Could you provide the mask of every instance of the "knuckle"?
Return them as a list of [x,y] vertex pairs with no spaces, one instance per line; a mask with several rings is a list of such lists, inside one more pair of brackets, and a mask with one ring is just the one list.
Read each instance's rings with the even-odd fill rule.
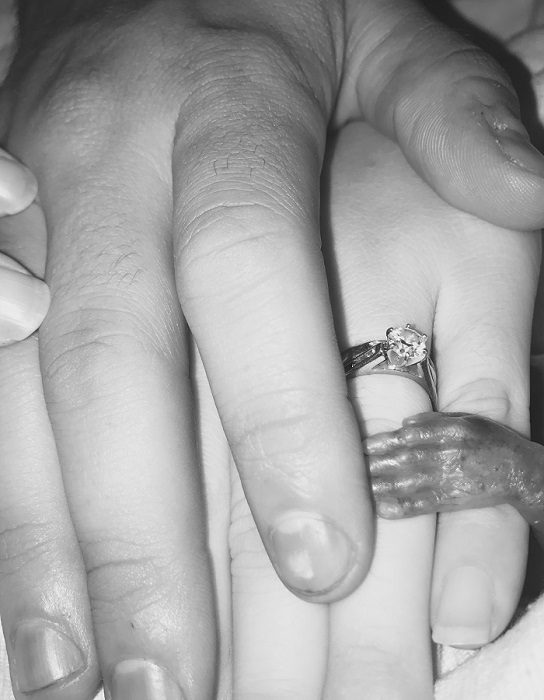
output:
[[255,193],[255,200],[251,202],[212,206],[196,214],[186,227],[186,237],[177,254],[183,294],[187,287],[191,289],[191,295],[210,294],[209,275],[214,274],[218,280],[224,280],[230,271],[234,269],[237,288],[248,289],[259,283],[266,271],[274,270],[287,247],[292,248],[296,246],[297,232],[303,228],[294,225],[291,213],[283,211],[278,203],[258,203],[259,193]]
[[298,481],[302,482],[311,477],[313,466],[323,458],[323,451],[327,446],[323,444],[328,433],[327,426],[323,424],[324,419],[311,409],[312,403],[305,400],[309,397],[307,392],[287,392],[281,401],[274,399],[264,402],[262,397],[254,401],[246,401],[243,406],[224,416],[224,423],[231,447],[237,459],[238,466],[246,471],[246,482],[262,477],[262,469],[274,473],[275,477],[294,487]]
[[371,475],[371,486],[373,494],[377,497],[383,496],[394,490],[395,486],[394,482],[390,478]]
[[55,159],[69,159],[80,167],[82,157],[87,158],[101,137],[104,127],[117,121],[120,107],[118,92],[114,89],[111,78],[106,71],[98,67],[91,60],[90,64],[70,65],[41,80],[41,85],[35,87],[32,99],[26,106],[25,112],[29,120],[29,128],[25,130],[25,136],[29,141],[28,149],[35,142],[45,154],[54,153]]
[[59,552],[65,545],[57,527],[45,522],[29,522],[13,523],[9,517],[9,513],[3,513],[0,522],[0,576],[5,577],[12,576],[30,568],[35,571],[41,566],[51,566],[52,562],[59,559]]
[[413,462],[417,461],[418,457],[420,451],[413,448],[408,450],[404,449],[398,451],[396,457],[399,464],[405,467]]
[[[111,242],[88,255],[87,265],[75,275],[68,274],[71,269],[77,269],[78,249],[72,250],[62,264],[66,267],[55,284],[54,301],[40,339],[43,351],[43,377],[49,389],[62,393],[57,397],[67,401],[76,386],[85,389],[90,397],[100,394],[100,387],[108,380],[128,378],[138,367],[147,366],[152,362],[159,368],[163,365],[180,362],[183,368],[184,356],[179,311],[173,295],[166,285],[154,276],[133,243],[122,243],[123,222],[109,221],[106,225]],[[101,239],[100,231],[93,230],[92,235]]]
[[[14,63],[13,74],[25,73],[19,104],[19,124],[25,124],[24,134],[25,148],[31,149],[35,143],[46,160],[54,156],[57,173],[59,164],[71,164],[80,169],[82,160],[88,165],[108,152],[112,145],[112,134],[125,135],[130,128],[137,128],[137,121],[130,117],[144,106],[152,103],[148,92],[153,91],[156,99],[166,98],[165,82],[160,60],[150,44],[153,24],[145,24],[137,10],[132,20],[93,27],[90,23],[87,32],[82,32],[80,27],[59,30],[56,36],[50,36],[46,47],[32,48],[35,53],[31,57],[27,46],[20,52],[21,60]],[[142,89],[144,82],[150,87],[147,91]],[[146,59],[138,61],[137,52]]]
[[211,34],[207,32],[202,35],[199,63],[213,64],[215,69],[207,72],[211,77],[204,87],[205,92],[210,91],[224,99],[224,80],[228,79],[234,89],[242,91],[253,101],[256,94],[262,92],[262,86],[267,85],[267,98],[293,113],[292,98],[298,107],[317,109],[323,113],[323,106],[332,104],[334,74],[331,70],[332,60],[310,50],[310,60],[289,38],[285,32],[275,33],[254,27],[247,29],[225,25],[221,27],[216,26]]
[[135,386],[135,380],[141,381],[143,368],[154,367],[154,371],[159,372],[161,367],[168,369],[176,360],[179,351],[161,332],[156,326],[157,321],[147,323],[141,316],[125,309],[105,309],[101,307],[67,311],[52,328],[53,334],[43,340],[43,378],[48,390],[48,398],[52,406],[63,406],[72,409],[87,406],[94,401],[105,399],[110,391],[113,395],[121,384],[125,386]]
[[161,608],[165,605],[176,604],[177,595],[172,578],[176,558],[167,554],[159,548],[151,554],[149,545],[141,545],[126,539],[115,539],[99,533],[92,537],[86,537],[79,543],[86,563],[88,586],[95,622],[107,624],[119,619],[133,618],[145,614],[150,610]]
[[[487,417],[502,423],[510,424],[519,422],[519,417],[522,412],[518,406],[514,404],[511,392],[504,382],[497,378],[491,377],[481,377],[455,388],[445,399],[445,403],[439,409],[444,412],[464,412]],[[471,421],[465,421],[459,424],[471,433],[475,426]]]

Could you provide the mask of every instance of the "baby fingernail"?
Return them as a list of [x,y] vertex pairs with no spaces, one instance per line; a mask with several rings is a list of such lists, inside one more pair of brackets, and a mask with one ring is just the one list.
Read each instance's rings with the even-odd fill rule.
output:
[[28,168],[17,161],[7,157],[0,155],[0,216],[15,214],[29,206],[36,196],[38,187],[36,179],[32,172]]
[[0,345],[21,340],[27,337],[39,327],[48,311],[50,300],[49,290],[46,284],[15,263],[5,256],[0,256]]
[[366,438],[362,442],[362,446],[365,454],[370,454],[375,452],[379,452],[383,445],[383,441],[381,437],[374,436]]
[[386,519],[396,519],[402,517],[404,513],[402,506],[395,500],[376,500],[376,511],[379,516]]
[[22,623],[16,630],[13,640],[13,647],[12,666],[18,689],[23,693],[31,693],[65,681],[83,671],[85,666],[85,661],[81,651],[70,638],[52,625],[40,620]]
[[354,564],[354,552],[352,544],[345,533],[335,525],[316,514],[297,511],[292,511],[279,517],[270,531],[272,550],[271,554],[274,565],[283,581],[295,592],[302,595],[310,595],[323,594],[333,589],[346,577]]
[[515,165],[540,177],[544,177],[544,156],[533,146],[525,135],[512,129],[506,129],[495,134],[498,145],[505,156]]
[[490,576],[482,569],[475,566],[464,566],[453,570],[447,577],[443,588],[435,621],[433,627],[433,640],[437,643],[453,646],[470,647],[479,647],[489,642],[491,638],[493,607],[493,586]]
[[114,670],[109,694],[112,700],[184,700],[185,696],[176,681],[166,670],[151,662],[143,659],[132,659],[119,662]]

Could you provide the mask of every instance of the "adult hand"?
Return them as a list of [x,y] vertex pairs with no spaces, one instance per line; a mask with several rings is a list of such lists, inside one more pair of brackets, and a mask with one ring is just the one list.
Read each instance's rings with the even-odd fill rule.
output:
[[[524,579],[527,529],[520,515],[508,505],[441,515],[435,539],[434,517],[425,516],[397,522],[378,520],[375,560],[366,580],[351,596],[327,608],[309,605],[288,595],[278,583],[258,539],[240,489],[235,483],[232,496],[231,553],[233,558],[234,694],[237,700],[261,697],[313,699],[347,697],[421,699],[433,697],[430,627],[435,641],[461,646],[477,647],[492,640],[509,624]],[[528,360],[532,305],[538,274],[538,237],[500,229],[445,205],[409,168],[397,147],[364,124],[353,124],[342,131],[331,159],[330,234],[324,237],[339,334],[343,348],[384,337],[385,328],[409,322],[432,338],[438,376],[439,404],[447,411],[470,411],[498,419],[524,433],[528,432]],[[375,374],[348,380],[363,432],[367,435],[398,426],[407,415],[430,408],[428,397],[418,384],[401,377]],[[229,458],[210,410],[204,423],[203,454],[214,488],[212,495],[225,492],[218,478],[219,464]],[[215,495],[210,513],[222,512]],[[366,192],[368,203],[357,200],[357,192]]]
[[[511,87],[499,69],[411,2],[362,2],[196,3],[65,0],[21,2],[21,47],[11,78],[13,105],[9,145],[37,172],[49,234],[47,276],[55,299],[39,339],[45,396],[54,434],[49,431],[34,354],[26,359],[33,386],[24,396],[14,376],[6,375],[6,405],[33,414],[41,462],[26,453],[29,483],[17,482],[22,498],[5,489],[6,532],[26,532],[10,546],[11,559],[33,562],[32,574],[49,593],[47,600],[22,586],[24,566],[0,582],[13,676],[20,690],[42,691],[44,697],[84,697],[97,675],[91,618],[103,676],[113,698],[131,696],[144,681],[175,698],[180,686],[197,699],[212,693],[215,631],[194,441],[184,318],[194,335],[263,541],[283,582],[303,598],[332,602],[353,590],[367,573],[373,548],[373,526],[358,429],[348,402],[334,335],[318,239],[318,184],[327,123],[339,124],[363,114],[399,141],[412,165],[449,201],[501,224],[530,228],[544,221],[542,162],[526,141]],[[15,480],[21,462],[13,461],[4,478]],[[32,666],[33,654],[45,661]]]

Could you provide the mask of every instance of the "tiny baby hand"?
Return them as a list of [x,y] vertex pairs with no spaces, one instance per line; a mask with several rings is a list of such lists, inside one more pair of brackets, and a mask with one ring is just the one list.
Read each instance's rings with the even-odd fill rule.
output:
[[470,414],[423,413],[406,419],[399,430],[369,437],[363,445],[368,456],[373,490],[378,515],[392,519],[439,511],[447,511],[509,503],[520,510],[529,497],[527,484],[531,479],[536,457],[541,455],[543,448],[529,441],[511,429],[481,416]]

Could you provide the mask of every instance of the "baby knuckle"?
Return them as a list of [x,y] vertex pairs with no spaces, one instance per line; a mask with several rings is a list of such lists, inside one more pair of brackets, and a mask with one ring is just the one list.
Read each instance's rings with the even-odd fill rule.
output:
[[395,482],[390,479],[379,477],[371,477],[371,485],[372,491],[375,497],[382,497],[396,490]]

